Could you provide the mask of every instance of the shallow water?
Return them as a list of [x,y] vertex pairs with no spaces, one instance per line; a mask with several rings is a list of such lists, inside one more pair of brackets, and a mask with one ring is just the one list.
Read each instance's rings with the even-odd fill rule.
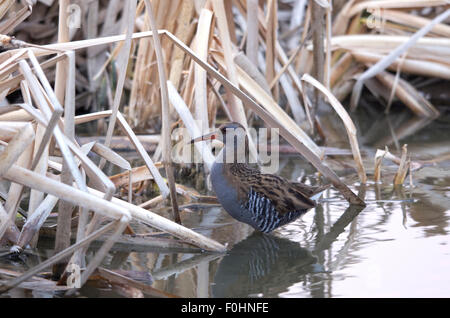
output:
[[[450,297],[450,162],[446,161],[433,165],[427,165],[412,174],[413,187],[408,178],[403,187],[393,188],[392,181],[396,166],[385,161],[383,184],[368,183],[366,187],[361,187],[356,183],[350,188],[365,198],[367,205],[363,210],[349,206],[340,194],[331,188],[325,193],[322,204],[294,222],[279,229],[269,235],[253,233],[247,226],[236,222],[219,207],[201,210],[196,216],[183,214],[186,225],[222,242],[228,242],[231,248],[225,256],[216,257],[205,255],[173,254],[145,254],[133,253],[123,267],[138,270],[149,270],[156,280],[153,286],[183,297]],[[426,124],[411,118],[397,119],[390,122],[382,119],[373,123],[384,132],[383,125],[392,125],[396,128],[411,127],[413,122],[420,128],[411,135],[399,139],[399,144],[407,143],[414,160],[437,158],[450,151],[448,135],[443,134],[442,122]],[[314,170],[297,156],[281,160],[281,174],[293,180],[302,175],[309,176],[314,175]],[[369,163],[376,147],[367,137],[362,136]],[[343,179],[349,184],[355,181],[355,172],[340,171]],[[395,142],[390,145],[391,151],[395,152]],[[370,180],[371,168],[367,165]]]
[[[412,186],[408,177],[403,187],[393,188],[392,181],[396,166],[385,160],[383,184],[370,182],[364,187],[359,185],[349,157],[338,157],[332,167],[353,190],[366,200],[367,206],[362,210],[348,205],[347,201],[333,189],[327,190],[320,205],[297,220],[267,235],[253,233],[249,227],[234,220],[220,206],[182,213],[183,224],[228,245],[230,249],[225,255],[141,252],[128,250],[112,251],[102,265],[108,268],[150,272],[154,280],[153,287],[183,297],[450,297],[450,163],[448,159],[435,164],[427,164],[412,174]],[[431,123],[401,115],[392,119],[362,120],[358,122],[360,131],[366,131],[360,138],[370,181],[375,150],[388,144],[394,154],[406,142],[414,161],[441,158],[449,153],[448,124],[445,118]],[[314,169],[297,155],[281,159],[280,174],[292,180],[305,176],[307,183],[314,179]],[[121,296],[111,288],[88,285],[80,290],[80,296],[99,297]],[[35,292],[19,296],[41,297],[59,294]],[[33,263],[31,258],[23,264],[7,265],[26,268]],[[345,147],[346,139],[335,141],[334,147]],[[8,296],[17,296],[17,289],[9,292]],[[51,255],[51,250],[41,250],[42,254]]]

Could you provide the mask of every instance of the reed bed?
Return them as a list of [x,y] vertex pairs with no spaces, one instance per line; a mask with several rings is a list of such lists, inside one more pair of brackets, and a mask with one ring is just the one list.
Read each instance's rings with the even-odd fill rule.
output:
[[[179,200],[186,203],[212,199],[175,182],[172,146],[185,136],[175,135],[175,128],[185,127],[191,139],[210,132],[222,121],[238,121],[246,128],[264,126],[278,129],[290,150],[299,153],[352,204],[364,206],[364,201],[351,190],[326,163],[329,156],[351,156],[359,182],[382,181],[382,160],[390,160],[400,166],[391,183],[402,186],[409,171],[420,168],[411,158],[405,145],[398,156],[379,148],[374,159],[375,175],[367,175],[356,127],[350,114],[358,107],[364,86],[390,112],[393,100],[403,105],[415,116],[431,120],[439,116],[439,111],[408,81],[416,76],[448,80],[450,72],[449,10],[447,1],[347,1],[161,0],[93,1],[0,1],[0,42],[3,49],[0,56],[0,179],[9,186],[0,205],[0,240],[11,246],[6,254],[16,256],[36,246],[40,232],[52,213],[56,212],[55,255],[25,273],[0,273],[0,293],[18,286],[45,286],[70,292],[84,284],[93,273],[127,288],[130,293],[166,297],[172,296],[117,273],[101,268],[100,263],[115,243],[141,235],[133,232],[130,223],[139,222],[170,237],[166,243],[149,239],[145,244],[219,253],[226,251],[225,245],[184,226],[179,213]],[[330,146],[323,116],[329,115],[340,117],[350,148],[331,151],[319,144],[318,140]],[[136,151],[143,165],[135,166],[115,150],[117,139]],[[211,144],[199,143],[194,146],[202,158],[207,174],[214,160]],[[90,244],[106,233],[106,237],[94,257],[87,262],[86,251]],[[142,186],[154,185],[156,194],[144,203],[138,200]],[[77,126],[95,122],[95,131],[80,137]],[[151,210],[160,205],[171,206],[172,216],[167,218]],[[51,268],[59,284],[36,276]],[[258,140],[250,138],[250,152],[257,159]],[[120,171],[117,175],[105,172],[107,163]],[[21,206],[26,206],[26,219],[17,216]],[[156,273],[165,278],[169,273]]]

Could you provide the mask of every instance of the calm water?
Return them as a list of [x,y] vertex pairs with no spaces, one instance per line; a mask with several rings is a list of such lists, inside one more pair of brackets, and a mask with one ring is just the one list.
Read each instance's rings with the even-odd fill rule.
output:
[[[351,208],[339,193],[332,189],[327,192],[321,205],[305,214],[302,218],[268,235],[253,233],[247,226],[238,223],[219,207],[183,214],[185,224],[224,243],[228,242],[231,248],[226,255],[216,257],[208,255],[132,253],[122,268],[149,271],[153,274],[155,281],[153,286],[183,297],[450,297],[450,163],[448,160],[432,165],[427,165],[412,174],[413,187],[408,179],[403,187],[394,190],[391,182],[397,166],[385,160],[383,184],[377,185],[369,182],[366,187],[360,187],[352,170],[334,167],[354,191],[365,197],[367,205],[363,210]],[[396,141],[400,147],[406,142],[414,160],[427,160],[440,157],[450,152],[450,141],[445,121],[429,123],[405,117],[387,120],[383,117],[376,122],[359,122],[360,128],[368,133],[360,137],[366,151],[368,175],[371,180],[373,156],[376,148],[384,148],[384,144],[388,144],[392,152],[396,152]],[[301,176],[313,176],[314,170],[297,156],[281,160],[281,174],[293,180]],[[344,164],[352,165],[350,158],[336,158]]]
[[[361,210],[350,206],[334,188],[326,191],[322,203],[299,219],[269,235],[253,233],[248,226],[238,223],[219,207],[207,208],[181,214],[184,224],[229,246],[229,251],[224,255],[198,254],[166,254],[150,252],[114,251],[104,260],[104,266],[109,268],[150,272],[154,280],[153,287],[184,297],[450,297],[450,163],[449,159],[433,164],[427,164],[412,174],[413,186],[408,179],[403,187],[393,189],[392,180],[396,166],[385,160],[383,184],[376,185],[370,182],[363,188],[358,183],[349,157],[336,157],[331,166],[353,190],[366,199],[367,206]],[[393,119],[366,120],[358,123],[360,131],[366,131],[360,138],[365,154],[367,171],[372,181],[373,157],[376,149],[388,144],[391,151],[398,154],[397,150],[406,142],[414,161],[448,157],[450,150],[448,123],[445,119],[429,123],[403,116]],[[280,174],[293,180],[306,176],[303,181],[310,182],[315,180],[314,170],[298,156],[282,158]],[[93,297],[120,296],[108,288],[88,287],[81,289],[81,295]],[[346,147],[346,140],[335,139],[333,147]],[[29,296],[43,296],[38,293]]]

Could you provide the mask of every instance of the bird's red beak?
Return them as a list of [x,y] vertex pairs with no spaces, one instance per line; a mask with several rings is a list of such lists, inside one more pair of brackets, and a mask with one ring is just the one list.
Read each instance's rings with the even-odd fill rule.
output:
[[209,133],[200,137],[195,138],[190,141],[190,144],[192,144],[196,142],[208,140],[213,140],[217,138],[218,134],[218,132],[216,131]]

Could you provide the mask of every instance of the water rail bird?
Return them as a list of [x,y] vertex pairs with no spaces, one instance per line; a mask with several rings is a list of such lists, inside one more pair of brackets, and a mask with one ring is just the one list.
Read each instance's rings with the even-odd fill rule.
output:
[[207,140],[217,139],[223,142],[224,146],[216,158],[211,169],[211,181],[213,189],[222,207],[234,218],[253,227],[258,231],[268,233],[277,228],[293,221],[312,208],[316,206],[316,200],[328,186],[320,187],[314,187],[296,182],[292,182],[282,177],[272,174],[262,174],[259,169],[253,168],[249,165],[249,156],[248,137],[245,129],[239,122],[223,123],[218,130],[200,137],[192,139],[191,143]]

